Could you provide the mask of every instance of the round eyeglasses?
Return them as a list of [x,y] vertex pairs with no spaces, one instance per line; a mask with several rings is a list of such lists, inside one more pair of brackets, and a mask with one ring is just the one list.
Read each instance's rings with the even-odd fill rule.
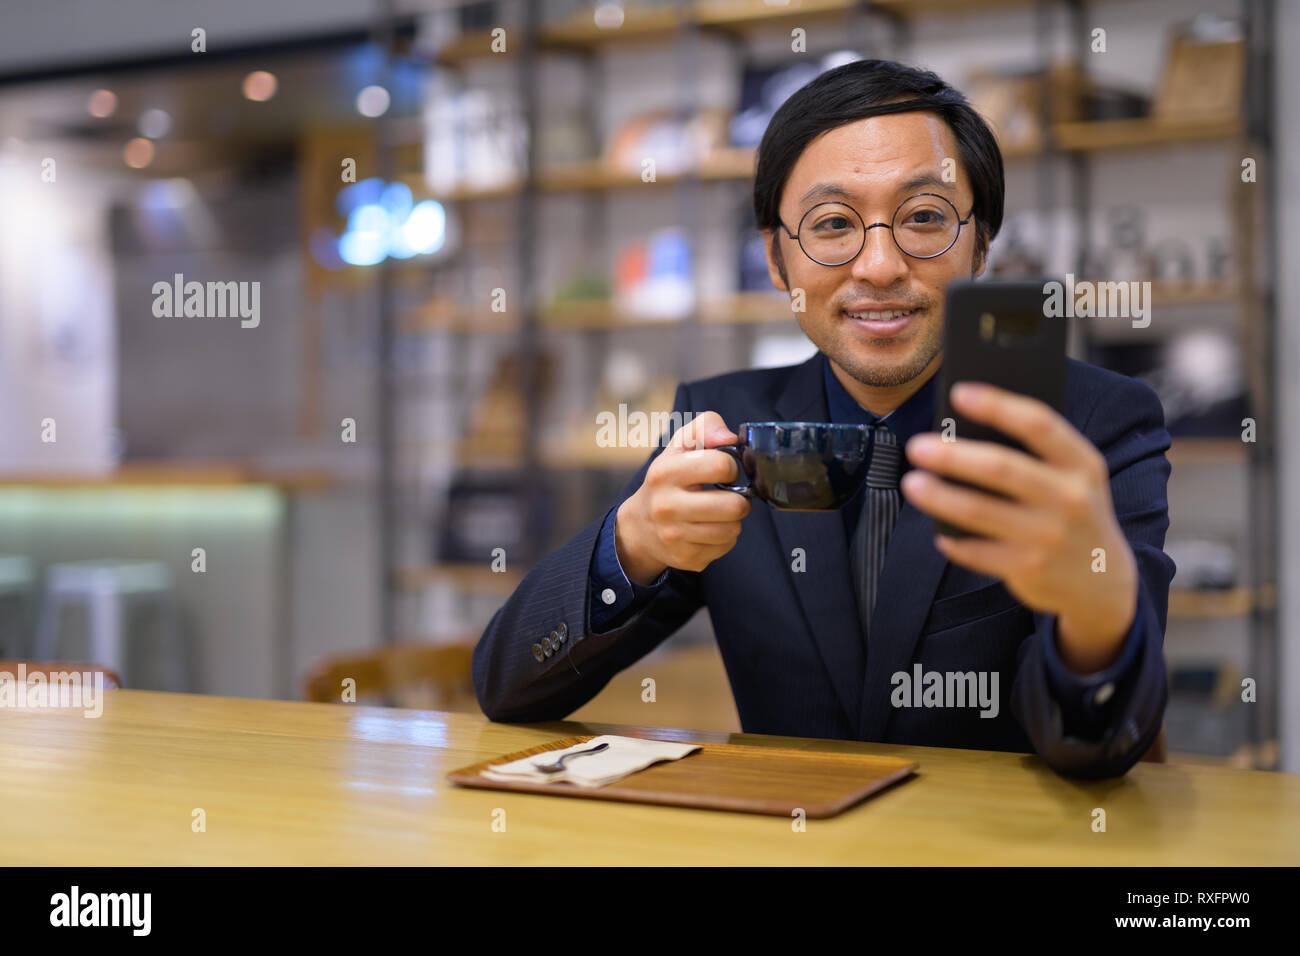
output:
[[889,228],[898,248],[906,255],[922,259],[934,258],[948,251],[958,240],[961,227],[971,221],[973,210],[964,219],[959,217],[956,207],[944,196],[932,193],[920,193],[907,198],[897,207],[890,223],[878,222],[868,226],[853,207],[841,202],[824,202],[813,205],[801,218],[797,233],[793,233],[779,220],[781,227],[791,239],[795,239],[805,254],[814,262],[828,266],[842,265],[857,257],[865,245],[866,230],[878,227]]

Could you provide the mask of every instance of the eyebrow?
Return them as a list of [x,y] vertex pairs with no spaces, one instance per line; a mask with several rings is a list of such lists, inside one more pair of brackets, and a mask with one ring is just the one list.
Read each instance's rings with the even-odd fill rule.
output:
[[[801,207],[813,199],[835,198],[849,200],[857,197],[837,182],[822,182],[815,184],[800,197],[799,203]],[[931,174],[921,174],[897,186],[894,193],[908,192],[923,186],[932,186],[946,190],[954,188],[955,184],[946,182]]]

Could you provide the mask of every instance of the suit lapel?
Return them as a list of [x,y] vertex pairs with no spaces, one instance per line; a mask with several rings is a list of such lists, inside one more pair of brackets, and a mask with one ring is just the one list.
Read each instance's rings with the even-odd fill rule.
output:
[[[846,537],[840,513],[782,511],[765,506],[782,546],[781,558],[799,602],[806,622],[849,723],[863,740],[884,740],[891,714],[891,676],[910,667],[915,648],[948,559],[934,547],[931,518],[904,500],[888,546],[871,622],[869,645],[864,653]],[[778,420],[830,421],[823,380],[823,356],[819,353],[795,370],[774,406]],[[808,562],[804,572],[793,571],[791,554],[795,548],[802,548]],[[856,496],[848,507],[860,506]]]
[[[848,546],[840,513],[783,511],[762,506],[771,518],[782,547],[780,558],[796,594],[806,623],[826,669],[849,727],[859,727],[862,708],[863,647],[848,559]],[[829,421],[825,396],[820,352],[795,370],[774,406],[779,421]],[[796,548],[801,548],[807,562],[804,571],[794,571],[792,554]]]
[[918,639],[948,560],[934,546],[931,518],[904,500],[895,527],[890,537],[877,589],[877,596],[870,623],[859,729],[860,739],[883,742],[892,710],[890,699],[892,674],[909,669]]

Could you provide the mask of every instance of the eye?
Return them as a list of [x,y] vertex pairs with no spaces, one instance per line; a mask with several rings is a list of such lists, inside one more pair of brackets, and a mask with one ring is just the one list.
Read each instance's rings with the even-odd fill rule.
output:
[[949,217],[941,210],[930,208],[909,210],[904,217],[903,221],[905,225],[930,228],[946,226]]
[[851,227],[851,223],[847,216],[840,215],[832,215],[821,220],[815,224],[814,229],[821,232],[832,231],[842,231]]

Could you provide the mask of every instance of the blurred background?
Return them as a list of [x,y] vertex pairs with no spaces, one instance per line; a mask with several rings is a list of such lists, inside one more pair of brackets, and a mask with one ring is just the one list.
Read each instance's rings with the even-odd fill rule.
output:
[[[683,0],[660,2],[360,0],[174,2],[49,0],[4,9],[0,44],[0,657],[105,663],[130,687],[238,696],[338,700],[339,676],[356,676],[362,701],[474,710],[467,650],[531,564],[609,508],[656,438],[637,416],[670,409],[676,382],[745,367],[793,364],[813,352],[768,276],[750,208],[754,149],[776,107],[819,72],[852,59],[881,56],[932,69],[966,93],[996,128],[1007,162],[1006,224],[991,250],[991,276],[1050,275],[1153,283],[1152,322],[1074,321],[1071,354],[1149,381],[1161,396],[1172,436],[1168,551],[1177,563],[1165,647],[1172,686],[1166,721],[1170,759],[1300,771],[1300,626],[1284,585],[1300,578],[1299,457],[1281,437],[1295,426],[1300,198],[1295,171],[1300,6],[1288,0]],[[705,612],[575,714],[576,718],[738,731],[740,727]],[[642,677],[656,677],[657,701],[641,701]]]

